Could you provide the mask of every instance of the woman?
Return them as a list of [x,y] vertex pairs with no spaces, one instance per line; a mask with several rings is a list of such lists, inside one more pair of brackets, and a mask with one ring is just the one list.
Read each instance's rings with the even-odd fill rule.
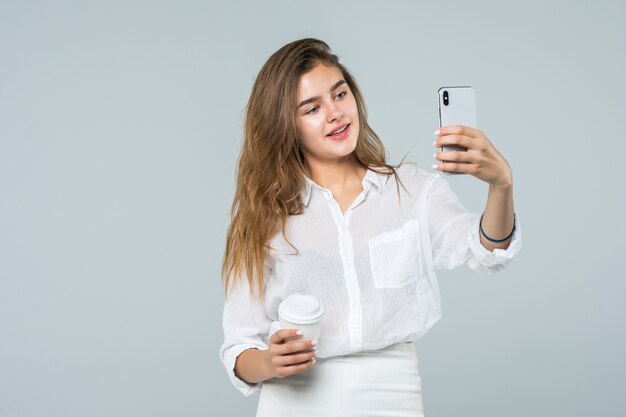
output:
[[[513,212],[512,175],[509,165],[480,130],[462,126],[445,127],[437,131],[434,146],[459,145],[469,148],[467,152],[437,152],[435,169],[468,173],[490,185],[484,215],[468,213],[441,175],[428,173],[409,164],[391,165],[386,162],[383,144],[368,124],[364,100],[353,77],[323,41],[308,38],[289,43],[275,52],[263,66],[254,84],[246,111],[244,142],[238,163],[237,182],[222,271],[226,296],[223,321],[225,339],[219,353],[234,386],[245,396],[261,391],[257,416],[382,416],[423,416],[421,384],[413,340],[420,337],[440,319],[440,299],[434,268],[449,269],[466,263],[474,270],[493,272],[503,268],[521,247],[521,233]],[[308,293],[320,300],[325,310],[317,346],[311,340],[293,339],[298,329],[279,329],[277,310],[281,301],[292,293]]]

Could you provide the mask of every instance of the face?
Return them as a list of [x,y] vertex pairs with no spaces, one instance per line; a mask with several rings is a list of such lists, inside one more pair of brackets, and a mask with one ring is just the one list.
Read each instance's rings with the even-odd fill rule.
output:
[[[316,162],[321,163],[338,161],[351,154],[355,149],[359,132],[359,121],[356,100],[342,74],[338,68],[320,64],[300,78],[297,90],[297,107],[296,119],[305,158],[308,164]],[[348,126],[342,133],[330,134],[344,126]]]

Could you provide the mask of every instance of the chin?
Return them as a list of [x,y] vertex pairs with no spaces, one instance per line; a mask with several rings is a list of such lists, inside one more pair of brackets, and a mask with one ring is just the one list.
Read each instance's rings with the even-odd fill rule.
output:
[[336,150],[336,156],[340,158],[345,158],[350,156],[355,153],[356,146],[356,142],[352,144],[345,144],[348,145],[344,148],[338,151],[338,153]]

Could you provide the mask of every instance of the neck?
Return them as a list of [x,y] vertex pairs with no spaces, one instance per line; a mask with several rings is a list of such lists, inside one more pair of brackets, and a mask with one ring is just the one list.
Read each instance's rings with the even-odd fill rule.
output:
[[360,185],[366,169],[357,162],[353,155],[350,155],[337,161],[331,161],[307,160],[306,169],[308,177],[321,187],[332,190],[342,190],[356,185]]

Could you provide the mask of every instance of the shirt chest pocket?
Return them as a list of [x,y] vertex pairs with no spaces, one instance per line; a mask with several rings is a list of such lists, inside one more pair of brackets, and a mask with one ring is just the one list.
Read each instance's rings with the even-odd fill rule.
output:
[[378,235],[368,240],[369,259],[375,287],[380,288],[401,288],[415,281],[422,271],[422,261],[419,228],[419,223],[415,221],[409,221],[399,228]]

